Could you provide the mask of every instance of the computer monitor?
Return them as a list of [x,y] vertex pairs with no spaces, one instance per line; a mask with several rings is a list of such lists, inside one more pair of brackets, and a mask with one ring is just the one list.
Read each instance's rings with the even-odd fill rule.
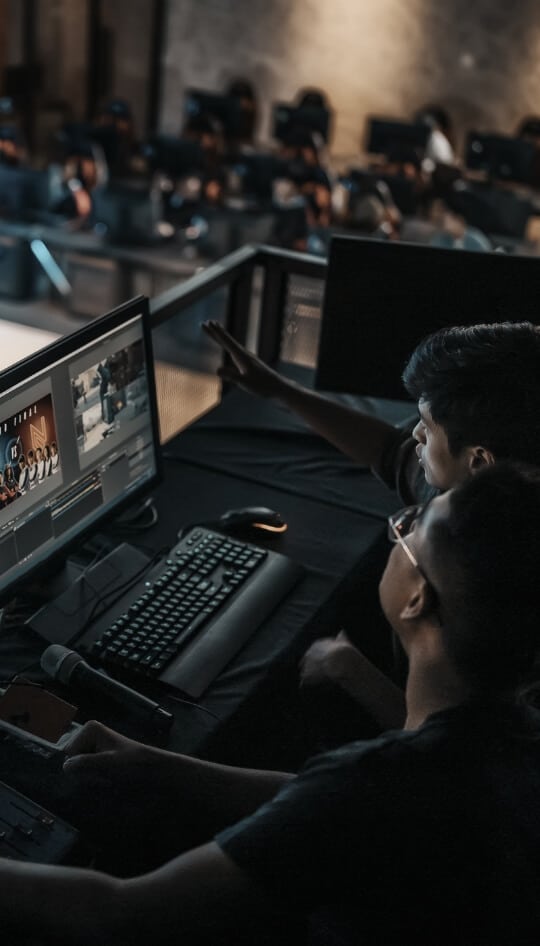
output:
[[121,135],[113,125],[93,125],[90,130],[89,141],[100,148],[110,171],[116,171],[118,165],[122,166],[125,162],[124,160],[127,156],[127,150],[126,145]]
[[533,201],[526,196],[509,189],[494,187],[488,182],[470,182],[458,192],[463,214],[468,224],[481,230],[496,240],[498,236],[521,240],[525,237],[528,221],[536,213]]
[[382,197],[380,184],[385,185],[398,209],[405,215],[413,215],[416,211],[418,202],[417,183],[402,174],[386,175],[352,168],[340,180],[350,192],[350,206],[358,199],[368,196]]
[[532,142],[504,135],[494,134],[480,134],[476,132],[470,132],[467,138],[466,149],[466,165],[470,170],[485,171],[491,178],[531,184],[537,150]]
[[65,556],[68,549],[151,488],[160,478],[158,428],[147,299],[139,297],[8,369],[0,375],[0,600],[9,600],[16,588],[31,576],[39,577],[56,557]]
[[286,141],[292,132],[298,128],[319,134],[326,143],[329,139],[330,127],[330,111],[322,107],[297,107],[283,103],[275,103],[273,110],[273,138],[282,141]]
[[237,155],[228,162],[229,172],[242,196],[253,198],[264,203],[271,202],[273,194],[273,183],[276,178],[283,175],[285,169],[284,164],[276,155],[261,153],[248,153]]
[[400,149],[412,149],[422,153],[425,149],[431,132],[430,127],[424,123],[410,123],[382,118],[370,117],[367,123],[366,152],[372,154],[379,154],[389,156],[394,152],[399,152]]
[[186,121],[204,116],[216,119],[221,125],[225,136],[229,138],[242,138],[247,136],[247,123],[251,121],[251,114],[246,115],[243,109],[239,98],[233,95],[227,95],[195,89],[187,89],[185,96],[184,108]]
[[94,220],[98,231],[102,233],[107,241],[127,245],[147,245],[156,241],[156,228],[161,215],[161,202],[159,193],[145,180],[124,180],[118,179],[94,190],[92,195]]
[[204,168],[205,159],[203,150],[199,143],[194,141],[167,135],[157,135],[150,138],[142,147],[142,153],[146,160],[151,171],[161,171],[173,178],[180,178],[197,172]]
[[32,212],[44,208],[48,203],[47,178],[45,173],[29,168],[8,166],[0,163],[0,218],[11,219],[27,219],[32,217]]
[[323,309],[316,380],[317,388],[385,398],[402,399],[407,397],[401,382],[402,371],[413,350],[421,339],[442,327],[508,320],[540,323],[540,264],[536,258],[494,253],[481,253],[408,244],[400,244],[350,237],[335,237],[331,243]]

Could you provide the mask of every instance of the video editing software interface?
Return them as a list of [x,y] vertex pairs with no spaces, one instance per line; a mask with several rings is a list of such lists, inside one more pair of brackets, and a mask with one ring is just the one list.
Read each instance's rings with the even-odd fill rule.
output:
[[120,325],[118,310],[100,320],[100,337],[85,341],[93,330],[78,333],[68,354],[69,340],[51,349],[51,363],[35,371],[36,356],[16,368],[17,382],[0,394],[0,596],[5,599],[12,586],[88,529],[109,515],[126,497],[148,488],[157,476],[154,416],[147,347],[143,325],[145,300],[138,300],[122,309]]

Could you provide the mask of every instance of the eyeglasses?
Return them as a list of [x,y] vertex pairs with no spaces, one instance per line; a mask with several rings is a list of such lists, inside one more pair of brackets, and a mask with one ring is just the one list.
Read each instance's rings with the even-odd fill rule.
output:
[[395,513],[388,517],[388,537],[391,542],[399,544],[402,548],[414,567],[421,571],[418,561],[405,541],[405,537],[410,533],[415,522],[425,507],[421,504],[407,507]]

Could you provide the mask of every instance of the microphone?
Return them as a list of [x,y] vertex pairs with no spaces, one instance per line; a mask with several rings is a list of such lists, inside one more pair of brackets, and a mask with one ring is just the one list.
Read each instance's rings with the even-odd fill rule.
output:
[[160,726],[169,728],[174,720],[173,715],[158,704],[106,674],[93,668],[76,652],[58,644],[51,644],[41,655],[41,668],[51,677],[66,685],[72,684],[97,695],[105,695],[138,715],[149,719]]

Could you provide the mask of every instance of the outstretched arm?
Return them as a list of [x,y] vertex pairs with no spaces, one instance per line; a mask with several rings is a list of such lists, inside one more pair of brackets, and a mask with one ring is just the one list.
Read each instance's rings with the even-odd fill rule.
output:
[[385,445],[394,428],[386,422],[328,398],[285,378],[269,367],[260,359],[241,345],[216,321],[203,322],[203,329],[230,357],[233,363],[220,370],[220,376],[225,380],[233,382],[250,392],[268,398],[275,398],[304,420],[307,424],[339,450],[362,466],[376,466],[381,458]]
[[254,937],[259,926],[280,913],[280,906],[276,899],[235,865],[214,841],[177,858],[156,871],[130,880],[119,880],[107,875],[89,871],[0,860],[0,907],[3,929],[19,941],[35,935],[41,943],[57,946],[95,946],[112,943],[116,946],[147,946],[151,943],[183,942],[188,936],[191,942],[212,944],[223,939],[224,934],[234,931],[239,940],[252,928]]

